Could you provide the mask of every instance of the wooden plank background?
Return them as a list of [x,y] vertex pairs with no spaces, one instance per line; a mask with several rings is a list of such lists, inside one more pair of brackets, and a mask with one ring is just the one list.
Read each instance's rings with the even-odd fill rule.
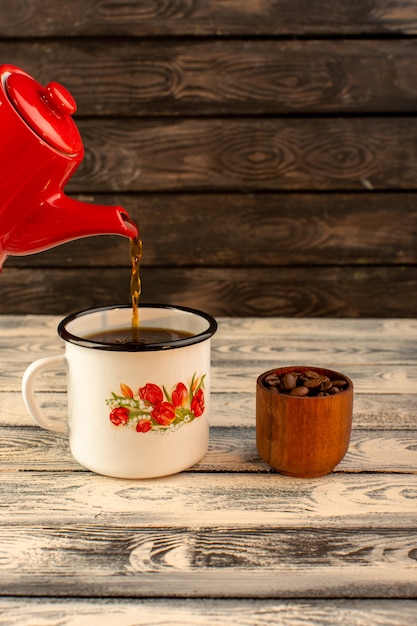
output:
[[[416,366],[415,349],[417,319],[389,320],[219,318],[219,329],[212,341],[212,413],[209,452],[201,462],[183,474],[155,480],[131,481],[101,477],[84,470],[71,456],[67,435],[45,431],[36,426],[23,406],[20,390],[22,371],[35,358],[61,353],[63,347],[55,332],[59,317],[9,315],[0,320],[0,425],[2,448],[2,504],[5,511],[0,529],[0,624],[5,626],[119,624],[123,626],[236,624],[247,626],[271,626],[276,624],[414,626],[416,622],[417,494]],[[255,379],[259,373],[276,366],[277,360],[288,363],[313,362],[338,369],[353,378],[355,393],[352,439],[346,456],[330,475],[317,479],[299,479],[277,475],[258,457],[255,438]],[[66,416],[65,373],[59,369],[38,378],[39,398],[51,417]]]
[[[0,61],[21,66],[43,84],[56,79],[71,91],[79,105],[75,118],[86,149],[86,157],[66,188],[68,194],[85,201],[124,205],[139,226],[144,243],[142,271],[144,302],[159,301],[199,307],[215,315],[338,317],[416,317],[417,306],[417,4],[412,0],[310,1],[294,0],[227,2],[188,0],[144,3],[68,0],[61,2],[11,0],[0,7]],[[103,236],[73,242],[33,256],[8,258],[0,275],[0,313],[44,313],[61,315],[80,308],[129,300],[129,243],[122,237]]]

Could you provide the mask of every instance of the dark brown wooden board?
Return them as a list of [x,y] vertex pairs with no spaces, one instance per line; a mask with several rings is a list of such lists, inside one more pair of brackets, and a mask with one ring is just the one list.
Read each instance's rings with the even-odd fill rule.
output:
[[[66,0],[62,2],[11,0],[0,7],[0,61],[21,66],[43,84],[56,79],[69,89],[79,104],[75,118],[85,146],[85,159],[66,187],[66,192],[86,201],[124,205],[139,226],[144,243],[143,274],[143,300],[161,300],[203,307],[218,315],[365,316],[416,316],[417,168],[417,7],[414,0],[362,0],[358,2],[322,0],[249,0],[243,3],[212,0],[163,0],[150,3]],[[77,308],[128,299],[127,286],[129,265],[127,241],[113,235],[72,242],[38,255],[8,259],[0,279],[0,312],[66,312]]]
[[307,0],[246,0],[242,2],[219,2],[215,0],[158,0],[154,2],[109,2],[105,0],[65,0],[58,3],[54,0],[44,0],[37,2],[23,2],[19,0],[9,0],[0,4],[0,35],[4,37],[44,36],[126,35],[143,36],[192,35],[196,36],[255,35],[343,35],[401,33],[412,35],[417,32],[417,8],[414,0],[363,0],[359,2],[324,0],[311,1]]
[[80,119],[78,124],[86,149],[86,157],[66,187],[72,192],[115,192],[176,190],[228,190],[243,191],[266,190],[408,190],[417,189],[417,117],[380,117],[276,118],[261,117],[238,119],[221,119],[142,120],[135,118]]
[[[123,205],[138,224],[143,242],[142,267],[229,267],[240,268],[283,266],[412,265],[417,263],[417,194],[408,192],[395,194],[376,193],[319,193],[223,193],[201,194],[197,193],[104,194],[76,195],[77,199],[92,202]],[[127,267],[129,260],[128,244],[125,238],[116,236],[100,236],[81,239],[29,257],[9,257],[4,267],[54,268],[99,267]]]
[[278,39],[206,40],[147,40],[114,37],[109,39],[97,38],[78,39],[66,38],[44,41],[20,40],[11,45],[6,41],[0,41],[0,59],[23,68],[45,86],[51,80],[61,81],[77,100],[79,116],[159,116],[188,115],[201,117],[207,115],[274,115],[278,114],[415,112],[417,97],[417,47],[414,40],[400,39],[283,41]]
[[[159,302],[200,308],[214,315],[285,316],[376,317],[415,317],[417,305],[417,268],[400,266],[346,267],[260,267],[239,269],[219,268],[144,268],[142,272],[142,302]],[[0,313],[11,311],[18,313],[64,314],[93,306],[124,303],[129,303],[129,289],[130,271],[127,263],[125,268],[95,268],[21,270],[5,267],[0,277],[1,283]]]

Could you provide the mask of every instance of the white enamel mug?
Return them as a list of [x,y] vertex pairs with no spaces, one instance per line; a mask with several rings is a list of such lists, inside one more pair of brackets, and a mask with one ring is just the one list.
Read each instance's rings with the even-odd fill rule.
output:
[[[165,328],[188,332],[192,335],[172,341],[141,345],[105,343],[87,338],[96,332],[130,326],[132,317],[132,307],[123,305],[92,309],[70,315],[59,323],[58,333],[65,343],[65,354],[38,359],[28,367],[23,376],[22,387],[23,398],[27,409],[39,426],[57,432],[69,431],[70,448],[75,459],[86,468],[97,473],[120,478],[150,478],[172,474],[187,469],[202,459],[208,450],[210,405],[210,341],[217,328],[216,320],[206,313],[185,307],[158,305],[141,305],[139,309],[140,326]],[[45,370],[65,363],[67,367],[68,421],[47,419],[35,396],[36,379]]]

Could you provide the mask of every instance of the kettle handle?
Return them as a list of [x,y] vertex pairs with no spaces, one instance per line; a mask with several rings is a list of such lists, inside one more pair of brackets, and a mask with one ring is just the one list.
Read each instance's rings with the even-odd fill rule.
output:
[[56,432],[67,432],[68,428],[67,423],[62,420],[49,419],[42,410],[35,395],[35,386],[36,380],[41,373],[45,370],[65,363],[66,359],[65,354],[42,358],[35,361],[27,368],[23,376],[22,383],[22,392],[24,403],[28,411],[36,423],[44,429]]

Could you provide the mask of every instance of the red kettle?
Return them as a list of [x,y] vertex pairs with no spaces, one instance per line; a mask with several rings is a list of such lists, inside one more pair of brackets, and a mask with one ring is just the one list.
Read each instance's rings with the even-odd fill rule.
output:
[[25,255],[41,251],[71,240],[92,235],[105,234],[118,234],[131,238],[138,237],[137,227],[123,207],[91,204],[72,199],[63,193],[63,188],[84,157],[84,150],[80,134],[71,116],[76,110],[76,103],[70,93],[59,83],[51,82],[45,88],[22,70],[12,65],[0,65],[0,135],[3,146],[0,153],[0,269],[8,255]]

